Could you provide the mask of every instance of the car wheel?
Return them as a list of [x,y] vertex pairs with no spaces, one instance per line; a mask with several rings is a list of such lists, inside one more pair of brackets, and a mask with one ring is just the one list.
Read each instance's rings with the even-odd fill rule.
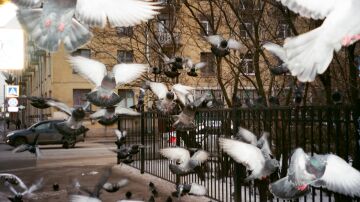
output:
[[17,137],[16,139],[15,137],[14,143],[13,143],[15,147],[19,146],[23,144],[26,144],[27,142],[26,138],[22,137]]
[[75,143],[71,143],[71,142],[66,141],[64,142],[63,143],[62,147],[66,149],[73,148],[75,147]]

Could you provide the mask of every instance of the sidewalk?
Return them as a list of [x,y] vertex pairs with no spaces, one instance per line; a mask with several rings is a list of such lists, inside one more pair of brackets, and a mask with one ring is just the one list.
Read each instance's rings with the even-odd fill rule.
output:
[[[71,184],[74,179],[78,179],[81,185],[85,188],[92,190],[102,173],[104,168],[113,166],[111,164],[106,166],[72,166],[60,167],[44,168],[40,166],[36,168],[19,170],[10,172],[18,176],[28,185],[33,182],[42,177],[44,177],[44,185],[42,189],[36,193],[35,201],[44,202],[61,202],[68,201],[68,191],[71,191]],[[174,184],[168,182],[147,174],[140,174],[140,171],[129,166],[125,165],[115,165],[112,170],[112,174],[109,180],[111,182],[115,182],[126,177],[129,181],[129,184],[115,193],[108,193],[104,191],[101,192],[101,198],[103,202],[113,202],[125,198],[125,192],[130,191],[133,193],[132,200],[142,200],[147,201],[151,195],[148,188],[148,184],[151,180],[156,186],[159,193],[159,197],[155,198],[155,201],[164,202],[167,198],[175,189]],[[204,197],[185,196],[181,198],[181,202],[207,202],[212,200]],[[52,190],[52,185],[57,182],[60,186],[60,190],[56,192]],[[177,199],[173,198],[173,201],[178,201]]]

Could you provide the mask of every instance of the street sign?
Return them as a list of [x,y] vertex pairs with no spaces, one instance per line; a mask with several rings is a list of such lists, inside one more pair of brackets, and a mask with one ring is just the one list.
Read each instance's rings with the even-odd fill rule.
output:
[[19,103],[17,98],[10,98],[8,101],[8,105],[11,107],[15,107],[18,106]]
[[8,107],[8,112],[18,112],[19,110],[19,108],[17,107]]
[[9,98],[10,97],[14,97],[12,98],[19,97],[19,85],[7,85],[5,89],[5,96]]

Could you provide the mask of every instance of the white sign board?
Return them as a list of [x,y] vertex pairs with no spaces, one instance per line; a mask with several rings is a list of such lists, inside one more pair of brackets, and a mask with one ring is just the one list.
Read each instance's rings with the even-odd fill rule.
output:
[[19,103],[17,98],[10,98],[8,101],[9,108],[10,107],[14,107],[18,106]]
[[5,88],[5,96],[9,98],[14,98],[19,97],[19,85],[7,85]]
[[19,110],[19,108],[17,107],[8,107],[8,112],[18,112]]
[[23,69],[24,65],[24,34],[22,30],[20,29],[12,29],[0,28],[0,69],[7,70],[11,69],[12,70],[18,70]]

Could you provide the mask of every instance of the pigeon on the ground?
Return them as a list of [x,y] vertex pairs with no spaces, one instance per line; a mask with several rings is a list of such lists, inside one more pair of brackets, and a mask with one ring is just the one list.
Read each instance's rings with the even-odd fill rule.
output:
[[83,192],[87,193],[88,196],[84,195],[77,194],[73,194],[69,196],[69,201],[72,202],[101,202],[100,198],[101,190],[104,189],[104,186],[107,182],[112,172],[111,173],[111,168],[107,169],[106,168],[103,174],[102,174],[97,183],[92,191],[78,185],[80,190]]
[[126,179],[122,179],[124,180],[121,180],[115,183],[106,182],[103,186],[103,189],[108,192],[111,193],[117,192],[120,188],[125,187],[127,185],[129,181]]
[[180,184],[176,186],[176,191],[172,193],[173,198],[174,197],[178,197],[178,198],[187,194],[192,195],[199,196],[203,196],[207,194],[207,190],[205,186],[196,183],[192,183],[190,184]]
[[158,192],[156,187],[154,183],[152,182],[150,182],[149,185],[149,190],[152,195],[152,196],[157,197],[158,197]]
[[188,76],[195,77],[197,77],[198,76],[197,71],[202,68],[203,68],[208,64],[204,62],[194,63],[193,62],[191,59],[188,59],[185,65],[185,68],[186,66]]
[[5,182],[5,186],[7,186],[12,193],[13,194],[12,196],[8,196],[8,199],[12,202],[23,202],[23,199],[30,199],[34,197],[34,195],[33,193],[43,187],[43,178],[40,178],[38,181],[28,188],[24,189],[23,191],[19,191],[13,187],[13,186],[11,183]]
[[99,123],[102,125],[107,126],[115,124],[117,122],[120,115],[134,116],[138,116],[141,114],[129,108],[123,107],[122,108],[119,104],[118,106],[112,106],[104,108],[98,110],[94,113],[90,115],[90,119],[94,120],[98,120],[98,124]]
[[299,14],[304,17],[319,20],[325,19],[321,26],[308,32],[292,38],[287,38],[283,46],[277,49],[274,53],[280,57],[285,58],[284,62],[286,63],[292,75],[297,77],[301,82],[309,82],[314,81],[317,74],[321,74],[325,72],[332,60],[334,51],[339,51],[342,46],[348,46],[360,40],[360,12],[360,2],[357,0],[345,0],[347,1],[335,0],[330,1],[322,0],[313,1],[311,0],[277,0],[294,12]]
[[38,47],[44,50],[52,52],[57,51],[61,42],[63,42],[66,50],[72,52],[85,44],[93,37],[88,26],[104,28],[108,20],[112,27],[125,27],[137,25],[152,18],[159,12],[155,11],[160,8],[159,3],[137,0],[124,0],[120,1],[114,0],[105,0],[100,2],[96,0],[13,0],[14,3],[20,6],[17,16],[19,21]]
[[171,196],[168,196],[168,197],[165,202],[173,202],[173,200]]
[[131,82],[139,78],[147,69],[146,65],[140,64],[118,64],[113,67],[112,71],[107,71],[106,66],[102,63],[98,61],[79,56],[74,57],[70,57],[69,61],[75,71],[85,78],[89,80],[96,87],[87,96],[88,101],[97,106],[104,107],[110,107],[115,105],[121,101],[121,97],[116,93],[114,91],[119,85],[123,85]]
[[181,175],[179,176],[184,176],[192,173],[196,173],[199,177],[201,180],[205,180],[205,174],[204,172],[201,168],[202,164],[207,160],[209,156],[208,152],[207,152],[203,150],[198,150],[190,156],[190,151],[184,148],[179,147],[175,147],[173,148],[165,148],[160,150],[160,154],[165,157],[169,159],[169,160],[176,161],[176,164],[170,164],[169,167],[170,171],[174,174]]
[[266,179],[271,174],[276,171],[279,166],[279,162],[275,159],[271,159],[270,155],[263,151],[266,150],[259,149],[257,146],[236,140],[231,139],[219,138],[219,144],[222,149],[231,157],[237,162],[242,164],[246,167],[248,171],[251,171],[251,174],[244,181],[249,181],[255,179],[259,179],[261,180]]
[[126,199],[130,199],[132,196],[132,192],[128,191],[128,193],[127,191],[125,195]]
[[[301,148],[297,148],[291,157],[290,165],[288,171],[287,176],[271,184],[269,188],[272,193],[279,198],[292,199],[308,194],[310,190],[310,186],[318,187],[322,187],[334,192],[346,195],[352,197],[360,197],[360,192],[359,188],[360,184],[360,172],[354,168],[341,158],[334,154],[318,155],[316,154],[312,156],[307,155]],[[285,189],[289,190],[288,192],[284,192]]]
[[69,117],[66,121],[58,123],[54,125],[57,130],[63,135],[65,141],[71,143],[76,141],[76,136],[77,136],[84,133],[89,130],[89,129],[83,126],[83,121],[85,117],[85,110],[89,107],[89,103],[88,102],[83,106],[79,107],[71,108],[67,105],[66,104],[59,101],[57,101],[53,99],[46,99],[45,102],[48,106],[54,107],[63,112],[67,114]]
[[242,43],[233,39],[225,39],[221,36],[217,35],[213,35],[205,37],[207,41],[211,44],[211,50],[214,55],[218,57],[224,57],[230,54],[230,50],[239,50],[243,47]]
[[27,143],[20,145],[12,150],[13,153],[18,153],[28,151],[33,154],[35,154],[36,157],[39,158],[41,157],[41,154],[38,143],[38,140],[40,133],[36,133],[34,139],[32,143]]

